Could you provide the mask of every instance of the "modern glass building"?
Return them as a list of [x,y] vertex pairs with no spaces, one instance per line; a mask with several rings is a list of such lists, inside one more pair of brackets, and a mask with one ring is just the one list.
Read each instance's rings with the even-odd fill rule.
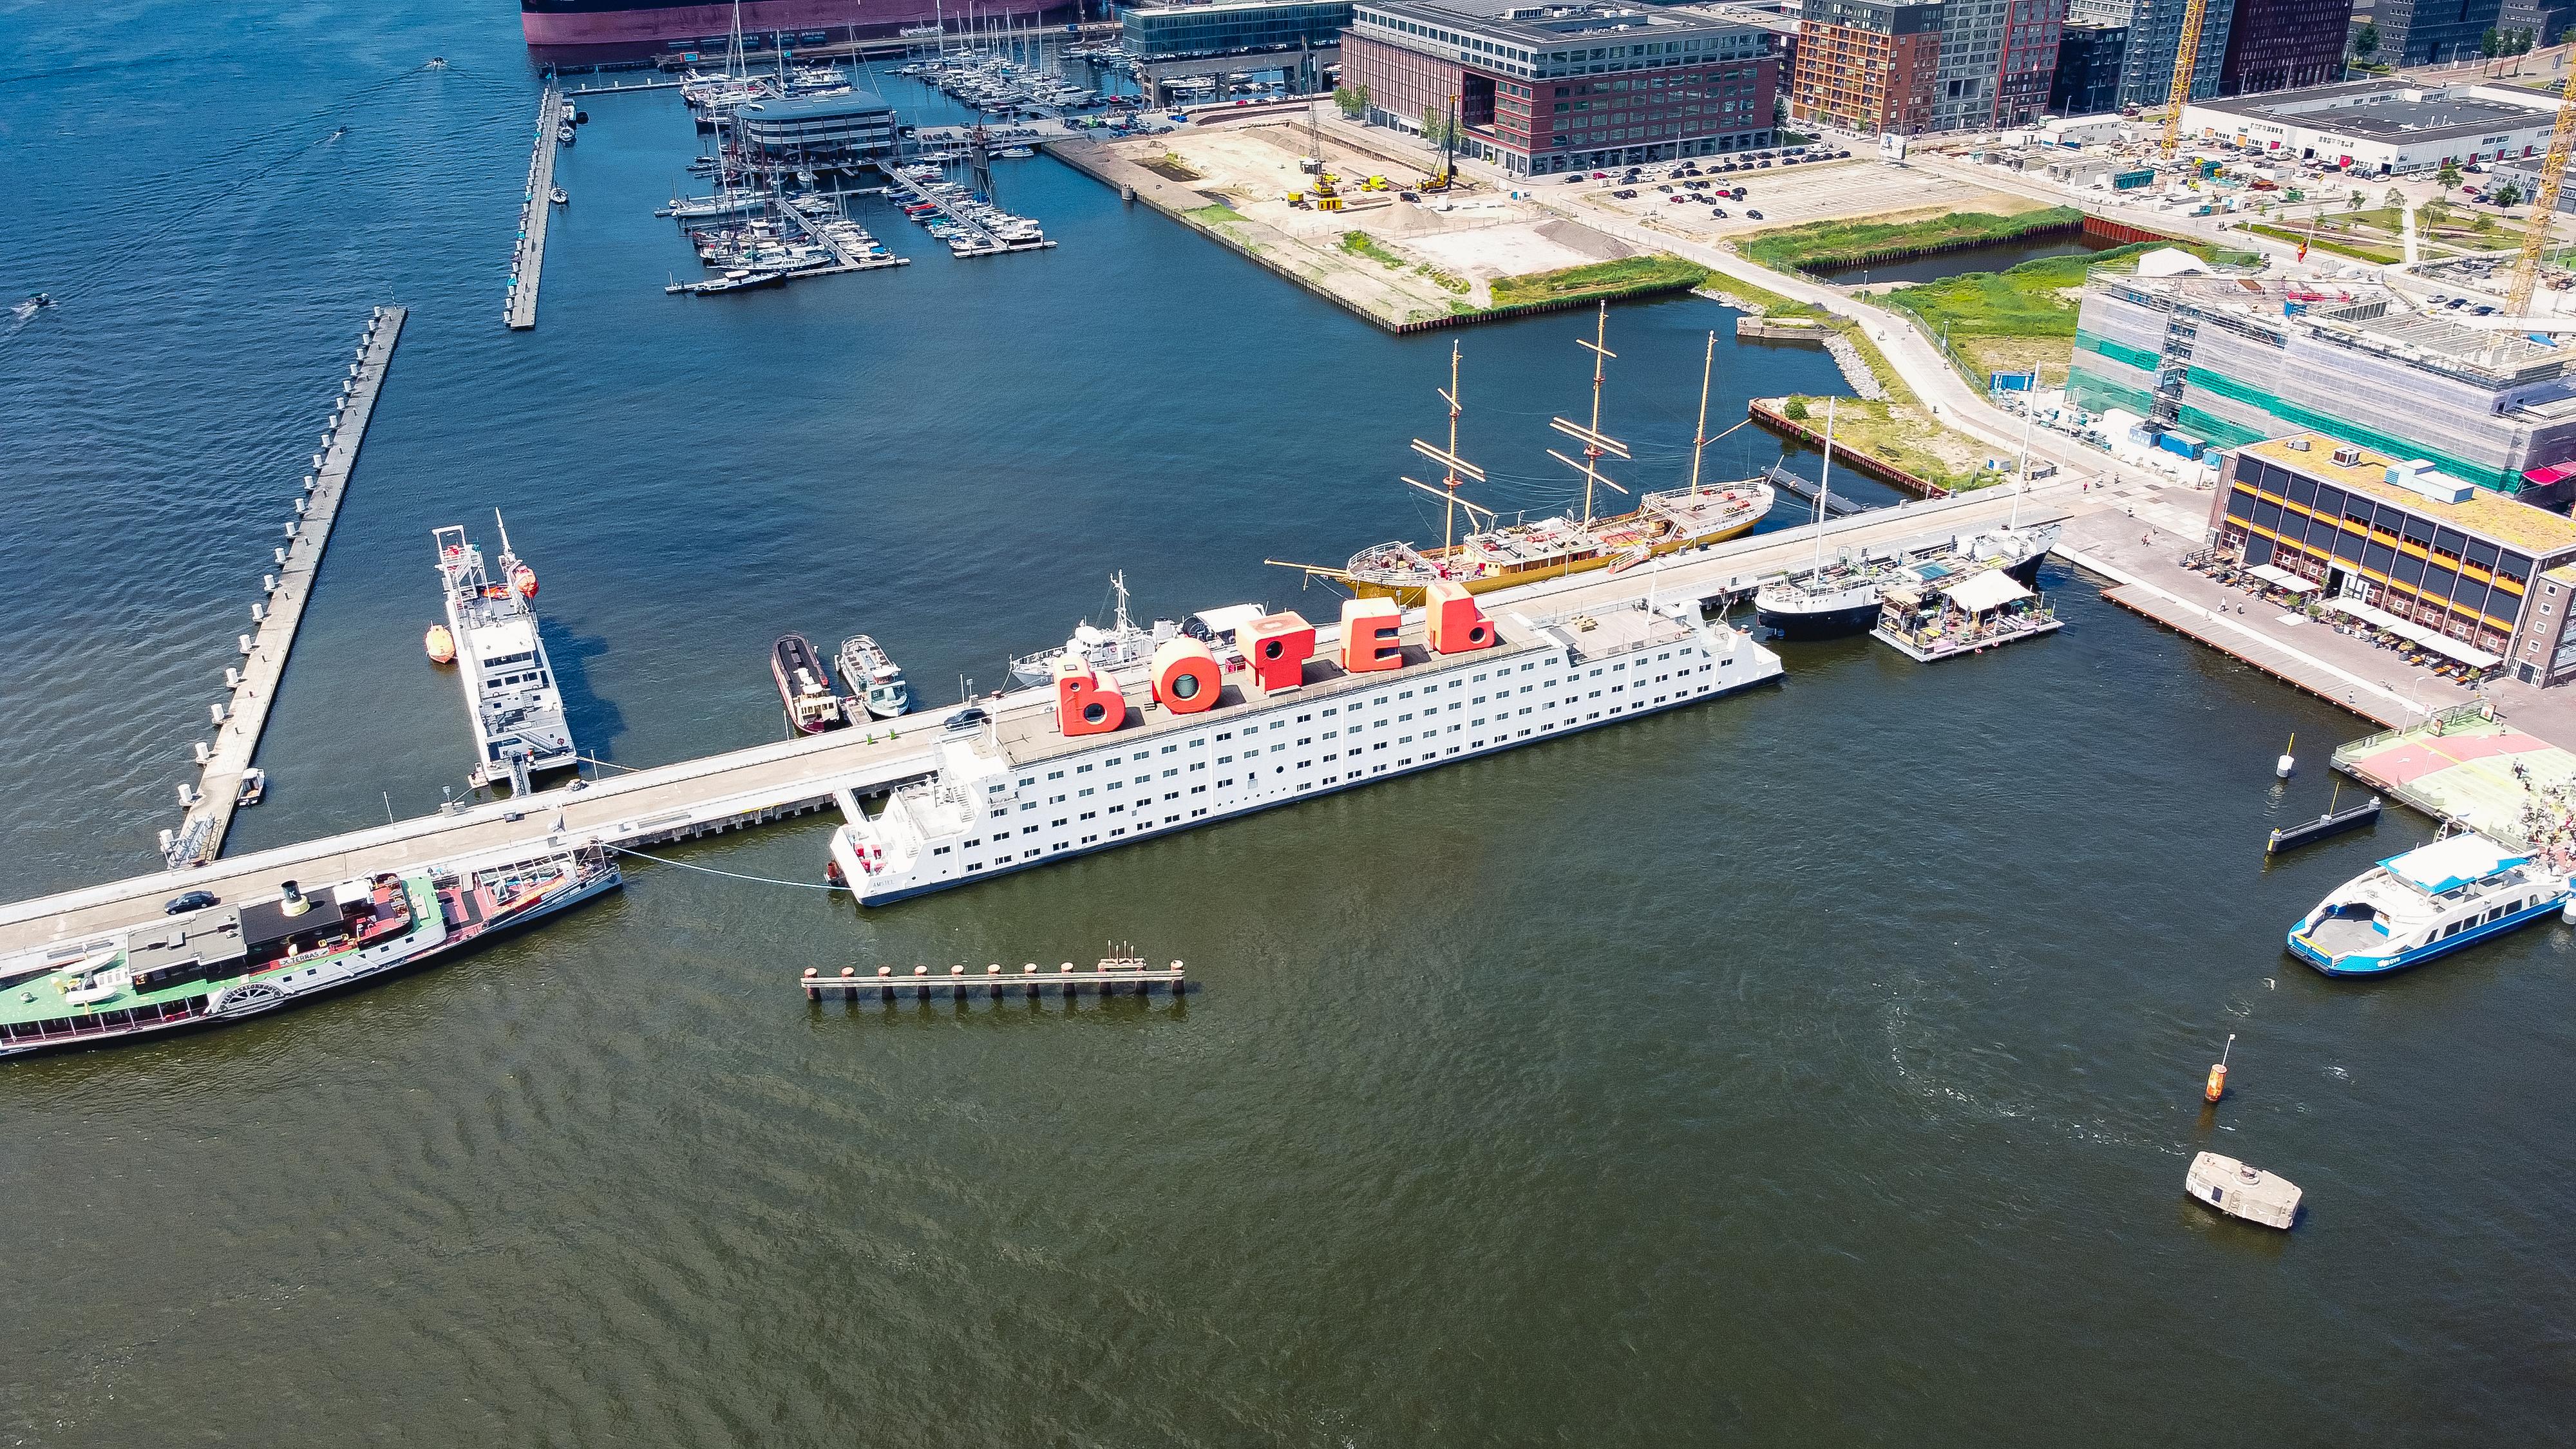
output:
[[2249,566],[2271,565],[2318,585],[2329,597],[2351,601],[2504,659],[2516,679],[2546,685],[2576,677],[2576,632],[2567,624],[2576,559],[2576,521],[2444,477],[2421,460],[2397,460],[2319,433],[2300,433],[2247,446],[2233,454],[2211,513],[2219,547],[2240,553]]
[[1336,46],[1353,15],[1351,0],[1233,0],[1222,4],[1118,6],[1122,52],[1137,59],[1149,61],[1232,54],[1261,53]]
[[734,114],[744,144],[765,157],[780,159],[833,156],[862,157],[893,151],[896,141],[895,111],[889,103],[870,93],[858,92],[844,96],[772,100],[742,104]]

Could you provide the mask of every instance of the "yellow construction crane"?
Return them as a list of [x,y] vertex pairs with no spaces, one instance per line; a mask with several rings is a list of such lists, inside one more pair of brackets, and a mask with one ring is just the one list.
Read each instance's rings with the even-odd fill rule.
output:
[[2576,104],[2576,70],[2572,70],[2561,97],[2552,137],[2543,162],[2533,214],[2526,230],[2503,315],[2509,318],[2528,318],[2533,297],[2539,281],[2549,233],[2557,205],[2572,146],[2576,146]]
[[2176,152],[2182,112],[2190,96],[2199,43],[2206,9],[2206,0],[2189,0],[2185,13],[2170,88],[2161,145],[2162,154],[2169,160]]

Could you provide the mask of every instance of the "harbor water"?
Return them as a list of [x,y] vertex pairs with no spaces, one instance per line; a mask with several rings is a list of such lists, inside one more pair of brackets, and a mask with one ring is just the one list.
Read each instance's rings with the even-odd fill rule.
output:
[[[2068,629],[2044,641],[1924,669],[1865,639],[1791,648],[1780,687],[875,912],[814,888],[824,859],[819,820],[671,848],[612,896],[531,934],[371,990],[218,1033],[6,1066],[1,1442],[1181,1444],[2137,1444],[2208,1426],[2285,1442],[2553,1442],[2576,1395],[2563,1324],[2576,1163],[2556,1102],[2576,1040],[2576,937],[2555,922],[2393,981],[2327,982],[2280,953],[2287,923],[2368,860],[2430,837],[2408,814],[2264,866],[2264,833],[2326,807],[2325,745],[2364,726],[2113,608],[2052,567]],[[437,608],[429,529],[507,514],[584,747],[616,765],[651,765],[782,736],[765,658],[776,634],[875,635],[935,705],[1105,611],[1108,574],[1124,569],[1142,615],[1249,599],[1332,612],[1265,556],[1319,562],[1440,527],[1406,440],[1436,435],[1451,336],[1394,339],[1044,158],[999,165],[999,200],[1062,242],[1053,252],[959,262],[876,202],[858,217],[915,265],[729,298],[664,297],[697,263],[653,209],[696,143],[669,92],[601,98],[563,157],[537,329],[506,334],[499,313],[535,88],[507,11],[440,0],[313,4],[262,22],[149,0],[17,12],[0,110],[30,210],[5,289],[59,305],[0,325],[15,660],[0,717],[0,890],[13,898],[145,869],[367,307],[413,308],[261,754],[271,798],[236,824],[236,852],[433,809],[471,764],[462,701],[418,643]],[[1687,298],[1613,309],[1606,426],[1638,448],[1623,482],[1668,487],[1685,473],[1705,335],[1719,333],[1716,428],[1754,395],[1840,386],[1821,352],[1733,347],[1732,312]],[[1585,313],[1465,330],[1466,449],[1506,510],[1565,505],[1546,419],[1588,408]],[[1186,1000],[811,1006],[797,971],[1093,960],[1110,941],[1190,965]],[[2309,1215],[2289,1236],[2217,1218],[2180,1191],[2203,1148],[2299,1182]],[[1783,452],[1752,427],[1709,448],[1710,471],[1740,477]],[[2231,1097],[2205,1110],[2200,1078],[2232,1031]],[[2270,776],[2293,732],[2304,772]]]

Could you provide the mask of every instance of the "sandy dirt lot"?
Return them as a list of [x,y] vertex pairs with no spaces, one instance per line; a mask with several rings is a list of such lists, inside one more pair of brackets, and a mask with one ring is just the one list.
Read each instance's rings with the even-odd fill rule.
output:
[[[1595,207],[1705,242],[1733,238],[1758,230],[1823,220],[1864,217],[1886,221],[1967,211],[2009,215],[2043,208],[2046,203],[2025,196],[1983,188],[1920,170],[1856,156],[1849,160],[1726,172],[1701,163],[1706,188],[1694,190],[1649,180],[1627,189],[1612,181],[1556,182],[1559,203],[1572,200],[1578,208]],[[1745,187],[1745,200],[1716,199],[1716,188]],[[1614,189],[1636,190],[1633,200],[1613,197]],[[1712,206],[1721,206],[1731,214],[1725,220],[1712,217]],[[1648,168],[1649,177],[1661,178],[1669,168]],[[1754,209],[1764,213],[1759,221],[1745,215]],[[1668,199],[1677,194],[1686,199],[1678,204]]]
[[[1397,321],[1492,304],[1491,283],[1497,278],[1544,272],[1632,255],[1636,249],[1485,185],[1473,185],[1408,203],[1398,193],[1419,181],[1419,170],[1353,147],[1328,131],[1321,138],[1326,165],[1344,195],[1344,210],[1332,212],[1294,206],[1287,195],[1310,191],[1315,181],[1297,166],[1311,144],[1307,127],[1293,118],[1267,123],[1193,130],[1114,144],[1112,154],[1189,188],[1201,204],[1189,208],[1193,219],[1298,272],[1312,284]],[[1384,176],[1388,190],[1364,192],[1360,185],[1369,176]]]

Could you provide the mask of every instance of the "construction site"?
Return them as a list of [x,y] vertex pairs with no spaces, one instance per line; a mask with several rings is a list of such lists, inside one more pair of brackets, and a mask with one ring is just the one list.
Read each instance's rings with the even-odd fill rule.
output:
[[[1633,292],[1652,270],[1639,248],[1542,209],[1519,190],[1458,176],[1454,167],[1402,140],[1329,125],[1304,108],[1120,142],[1052,142],[1050,153],[1236,251],[1384,326],[1439,325],[1502,308]],[[1596,287],[1556,287],[1549,281],[1586,268],[1603,268]],[[1675,268],[1669,282],[1676,290],[1696,280],[1695,269]]]

